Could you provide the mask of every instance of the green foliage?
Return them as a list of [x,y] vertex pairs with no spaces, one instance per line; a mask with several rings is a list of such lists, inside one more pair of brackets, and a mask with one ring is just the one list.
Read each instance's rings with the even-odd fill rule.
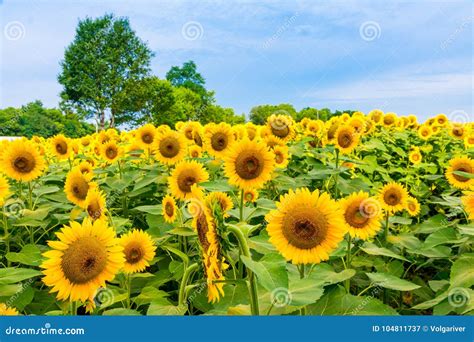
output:
[[11,107],[0,110],[0,135],[7,136],[25,136],[30,138],[35,135],[45,137],[50,137],[60,133],[70,137],[80,137],[94,132],[94,126],[81,120],[78,115],[70,112],[64,113],[57,109],[52,109],[44,108],[40,100],[28,104],[20,108],[15,108]]
[[214,101],[214,93],[206,90],[205,85],[205,80],[203,76],[197,71],[197,67],[194,61],[190,60],[192,61],[185,62],[182,67],[174,66],[168,71],[166,75],[166,79],[175,87],[182,87],[190,90],[199,95],[199,96],[204,104],[208,104]]
[[114,127],[116,123],[123,123],[129,114],[128,108],[123,108],[124,101],[119,100],[123,97],[123,92],[128,82],[139,80],[148,75],[149,71],[150,60],[153,55],[145,43],[140,40],[131,28],[127,18],[116,18],[112,15],[108,14],[96,19],[87,18],[79,22],[74,40],[66,49],[64,59],[61,63],[62,70],[58,78],[59,83],[64,87],[61,95],[65,108],[74,108],[87,118],[96,118],[101,127],[105,127],[106,111],[110,111],[110,126]]
[[277,105],[262,105],[253,107],[250,112],[250,120],[255,124],[264,125],[268,117],[274,114],[288,115],[294,118],[296,117],[296,111],[291,104],[281,104]]

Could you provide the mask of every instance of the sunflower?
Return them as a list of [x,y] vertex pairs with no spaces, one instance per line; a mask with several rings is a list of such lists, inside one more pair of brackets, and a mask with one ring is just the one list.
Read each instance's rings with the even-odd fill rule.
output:
[[335,145],[341,153],[345,154],[349,154],[357,145],[359,141],[359,136],[355,131],[354,127],[346,125],[341,125],[337,130],[335,134]]
[[357,116],[350,118],[347,123],[349,124],[348,125],[353,127],[356,133],[359,134],[364,133],[366,124],[365,121],[366,120],[362,117]]
[[246,134],[247,138],[250,140],[254,140],[259,134],[259,127],[254,124],[251,122],[245,124]]
[[91,163],[90,163],[87,161],[82,161],[78,166],[78,167],[81,172],[81,173],[86,174],[92,175],[93,173],[93,169]]
[[275,167],[280,168],[284,168],[288,165],[289,159],[289,155],[288,148],[287,146],[283,146],[277,145],[272,150],[275,160]]
[[418,131],[418,135],[421,139],[426,140],[427,140],[433,135],[433,131],[431,127],[426,125],[423,125],[419,127]]
[[193,145],[188,148],[188,153],[189,157],[194,158],[200,158],[202,154],[202,148],[197,145]]
[[290,140],[294,137],[295,132],[293,119],[289,115],[274,114],[267,118],[267,126],[271,133],[272,134],[286,142]]
[[461,200],[463,204],[464,208],[468,215],[470,220],[474,220],[474,192],[468,192],[463,196],[462,195]]
[[129,274],[143,271],[147,267],[149,266],[149,262],[154,258],[156,247],[150,235],[143,231],[135,229],[124,234],[120,237],[120,244],[123,248],[123,252],[125,257],[125,262],[123,266],[124,272]]
[[313,137],[317,137],[320,136],[324,129],[324,122],[320,120],[309,120],[305,128],[305,135]]
[[450,160],[449,162],[449,166],[446,171],[445,175],[449,183],[453,186],[460,189],[465,190],[474,189],[474,178],[469,178],[462,175],[455,174],[455,172],[464,172],[469,174],[474,175],[474,161],[468,157],[458,157]]
[[463,125],[461,124],[453,124],[449,133],[450,133],[451,136],[458,139],[464,139],[465,133],[466,135],[466,130],[465,130]]
[[166,222],[171,223],[172,223],[176,220],[177,214],[177,210],[176,202],[172,196],[168,195],[167,195],[163,198],[162,205],[162,213],[164,218]]
[[98,289],[105,286],[107,281],[111,281],[122,267],[124,262],[123,249],[120,245],[113,229],[108,226],[105,220],[97,220],[93,222],[87,218],[81,223],[71,221],[69,226],[64,226],[56,235],[59,241],[49,241],[48,244],[52,249],[42,254],[46,259],[42,264],[44,277],[43,282],[48,286],[52,287],[51,292],[57,292],[58,300],[85,301],[89,299],[93,299]]
[[105,196],[98,187],[93,187],[88,190],[84,205],[84,207],[88,215],[92,220],[96,220],[105,218],[106,212],[106,200]]
[[402,210],[406,207],[406,202],[409,195],[407,191],[404,186],[395,182],[391,182],[385,185],[384,185],[379,194],[379,200],[381,204],[383,209],[385,209],[387,213],[394,213],[398,212]]
[[150,150],[152,147],[156,137],[156,127],[151,124],[146,124],[138,129],[136,132],[135,136],[137,141],[141,146],[142,148],[146,150]]
[[464,144],[465,148],[469,149],[474,147],[474,133],[472,132],[468,134],[464,137]]
[[258,191],[255,189],[245,189],[244,192],[244,201],[247,203],[251,203],[256,202],[256,201],[258,198]]
[[268,149],[266,145],[254,140],[249,140],[245,138],[234,145],[229,151],[224,158],[224,170],[226,175],[229,179],[229,183],[237,186],[242,189],[248,188],[261,189],[267,181],[271,179],[271,174],[274,167],[274,156]]
[[19,314],[19,312],[14,308],[9,307],[4,303],[0,303],[0,316],[18,316]]
[[0,207],[3,206],[4,203],[6,198],[8,197],[10,193],[9,188],[9,184],[6,178],[1,174],[0,175]]
[[406,208],[407,211],[410,216],[417,216],[420,212],[420,205],[417,199],[413,197],[409,196],[407,199]]
[[6,149],[2,155],[2,168],[4,173],[9,177],[18,181],[29,182],[39,177],[42,173],[45,167],[45,162],[43,157],[39,153],[33,143],[25,140],[15,140],[7,145]]
[[222,192],[211,192],[210,194],[206,196],[205,201],[207,205],[211,208],[212,208],[214,204],[218,204],[222,213],[224,217],[230,216],[226,213],[233,208],[233,204],[232,200],[226,193]]
[[369,119],[372,121],[377,124],[381,123],[382,120],[384,115],[384,112],[378,109],[373,109],[375,110],[370,111],[368,115]]
[[409,124],[409,126],[413,127],[418,125],[417,117],[414,115],[412,114],[408,116]]
[[233,135],[232,128],[229,124],[225,123],[221,123],[219,124],[210,124],[205,127],[204,141],[204,145],[207,152],[211,155],[215,157],[223,157],[227,150],[231,147],[235,140],[235,136]]
[[208,180],[209,176],[203,165],[196,161],[192,160],[193,161],[183,161],[177,164],[173,171],[168,179],[169,187],[173,196],[179,199],[185,199],[194,197],[192,190],[192,186]]
[[409,153],[409,161],[414,164],[420,164],[422,160],[422,156],[420,151],[419,149],[415,149],[410,152]]
[[265,218],[268,223],[267,230],[270,237],[270,241],[285,258],[295,264],[317,263],[329,259],[329,255],[344,237],[345,231],[342,215],[339,205],[325,193],[320,193],[318,189],[311,193],[306,187],[295,191],[290,190],[288,194],[281,196],[276,209],[272,210]]
[[155,157],[161,162],[165,164],[170,165],[174,164],[180,161],[185,157],[186,153],[186,149],[187,143],[183,135],[178,132],[171,130],[163,134],[159,134],[156,140]]
[[85,203],[89,190],[95,187],[95,184],[91,180],[91,176],[89,175],[82,174],[78,168],[74,168],[67,174],[64,190],[66,194],[68,200],[80,207],[85,208]]
[[64,135],[60,134],[52,138],[51,143],[51,148],[54,155],[59,159],[68,159],[71,153],[71,148],[69,142],[69,141]]
[[398,120],[398,119],[395,113],[389,112],[390,113],[386,113],[383,117],[382,122],[385,127],[391,127],[396,125]]
[[107,142],[102,146],[101,151],[101,155],[104,160],[109,164],[113,163],[119,159],[123,154],[123,150],[120,146],[119,147],[115,141],[112,140]]
[[340,201],[340,205],[343,212],[343,217],[344,223],[349,233],[353,237],[357,237],[364,240],[375,236],[382,226],[380,221],[382,212],[380,202],[376,199],[370,197],[368,193],[361,191],[360,192],[352,194],[346,198]]
[[[224,296],[223,285],[224,276],[223,275],[223,271],[225,268],[224,259],[221,255],[219,240],[217,233],[215,222],[210,209],[204,205],[201,210],[197,211],[193,221],[193,226],[197,233],[199,243],[201,247],[204,270],[207,281],[208,301],[213,303],[219,301],[222,296]],[[222,281],[220,282],[216,283],[216,281]]]

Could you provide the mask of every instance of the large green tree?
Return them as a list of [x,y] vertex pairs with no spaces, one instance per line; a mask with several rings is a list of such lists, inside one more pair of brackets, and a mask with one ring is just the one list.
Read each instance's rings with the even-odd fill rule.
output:
[[178,87],[183,87],[193,91],[200,96],[204,106],[214,101],[214,92],[208,91],[205,87],[205,80],[203,76],[197,71],[197,66],[194,61],[188,61],[183,64],[182,67],[177,66],[173,66],[166,74],[166,78],[173,86]]
[[131,82],[140,80],[146,77],[150,71],[150,61],[153,54],[144,42],[140,40],[132,29],[127,18],[117,18],[110,14],[95,19],[89,18],[79,21],[74,40],[66,49],[64,59],[61,63],[62,70],[58,78],[59,83],[64,87],[61,93],[64,108],[72,108],[76,110],[87,118],[96,118],[101,128],[105,127],[107,114],[109,115],[111,127],[124,123],[129,119],[130,110],[122,100],[125,87]]

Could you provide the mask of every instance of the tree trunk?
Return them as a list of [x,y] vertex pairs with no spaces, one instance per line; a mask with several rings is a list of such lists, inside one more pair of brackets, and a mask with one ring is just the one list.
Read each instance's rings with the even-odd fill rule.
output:
[[111,113],[110,124],[110,128],[115,128],[115,116],[113,112]]
[[101,111],[100,116],[100,130],[104,130],[105,128],[105,112],[103,111]]

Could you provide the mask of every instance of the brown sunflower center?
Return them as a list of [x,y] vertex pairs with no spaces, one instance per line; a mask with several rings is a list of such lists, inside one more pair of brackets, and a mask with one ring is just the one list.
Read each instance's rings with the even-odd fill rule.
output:
[[416,210],[416,206],[415,203],[411,202],[408,203],[408,208],[410,211],[414,211]]
[[86,197],[89,189],[89,185],[85,179],[81,178],[76,180],[76,181],[72,186],[72,191],[75,197],[84,200]]
[[345,210],[344,217],[346,222],[351,226],[355,228],[364,228],[370,219],[370,215],[368,215],[364,205],[360,205],[363,204],[359,202],[355,202],[348,206],[349,207]]
[[351,132],[347,131],[344,131],[340,133],[337,138],[338,144],[340,146],[343,148],[347,148],[350,147],[353,141],[352,135]]
[[279,164],[283,163],[285,159],[282,153],[278,152],[276,152],[275,155],[275,160],[277,164]]
[[[457,171],[469,173],[473,173],[474,170],[472,168],[469,164],[462,164],[458,166],[457,166],[454,171]],[[457,181],[462,182],[467,182],[471,179],[470,178],[459,175],[453,173],[453,176]]]
[[235,162],[235,166],[236,172],[240,178],[247,180],[254,179],[260,176],[263,170],[264,162],[256,155],[252,154],[250,155],[244,152],[240,154],[237,158]]
[[124,248],[124,252],[125,258],[127,263],[131,264],[135,264],[142,260],[145,254],[142,247],[137,243],[131,242]]
[[274,122],[276,123],[272,124],[272,133],[276,136],[281,138],[285,138],[290,132],[288,125],[287,125],[282,122]]
[[401,194],[397,191],[395,189],[391,189],[387,191],[386,191],[383,197],[386,204],[391,205],[389,206],[394,206],[398,205],[401,201]]
[[193,139],[196,144],[197,145],[201,147],[202,147],[202,139],[199,133],[195,132],[193,134]]
[[167,216],[172,217],[174,213],[174,207],[172,203],[170,202],[166,202],[165,205],[165,212]]
[[207,233],[209,229],[208,223],[206,217],[205,213],[201,213],[196,219],[196,226],[199,240],[202,247],[204,251],[207,251],[210,245],[210,244],[207,238]]
[[147,132],[142,135],[142,139],[143,143],[147,144],[151,144],[153,141],[153,135],[150,133]]
[[117,149],[115,147],[111,146],[106,149],[106,154],[107,158],[111,159],[115,159],[117,157],[118,153]]
[[16,171],[22,173],[28,173],[32,171],[35,168],[36,162],[34,158],[31,154],[27,153],[26,153],[21,156],[17,157],[13,162],[13,166]]
[[61,267],[66,278],[73,284],[84,284],[98,276],[105,268],[107,263],[107,251],[105,246],[97,239],[93,237],[84,237],[72,243],[62,256]]
[[177,183],[180,190],[186,193],[192,192],[191,191],[191,187],[195,184],[197,183],[197,179],[194,174],[181,173],[178,177]]
[[176,156],[179,153],[180,149],[179,141],[172,137],[166,137],[160,141],[159,148],[160,154],[167,158],[172,158]]
[[228,137],[225,133],[219,132],[214,134],[213,134],[211,138],[211,145],[213,149],[217,151],[221,151],[225,149],[227,147],[228,143]]
[[301,215],[293,215],[288,212],[283,221],[283,234],[290,244],[298,248],[305,249],[310,249],[320,244],[326,237],[328,224],[326,218],[318,213],[313,213],[313,214],[301,217]]
[[192,140],[193,140],[193,129],[191,128],[187,128],[186,130],[185,128],[184,135],[185,135],[187,139]]
[[457,137],[462,137],[464,132],[463,128],[461,127],[454,127],[452,131],[453,135]]
[[87,207],[87,211],[90,217],[94,220],[96,220],[100,218],[102,214],[102,209],[100,205],[96,200],[95,202],[91,202]]
[[66,154],[68,149],[67,144],[65,141],[60,141],[55,144],[55,148],[57,152],[58,153],[62,155]]

